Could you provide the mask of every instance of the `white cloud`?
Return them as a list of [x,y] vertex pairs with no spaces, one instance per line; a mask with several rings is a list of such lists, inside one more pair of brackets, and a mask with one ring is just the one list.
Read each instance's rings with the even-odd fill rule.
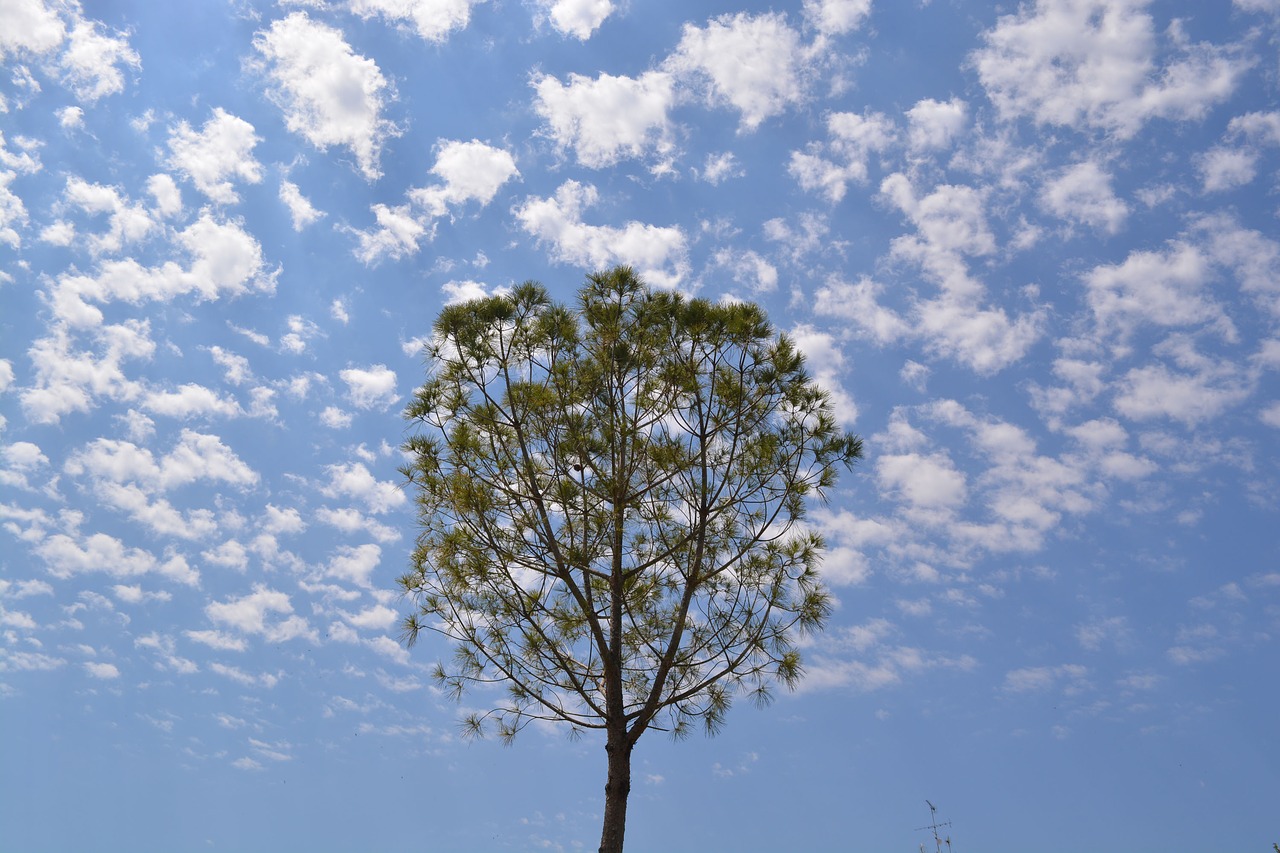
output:
[[806,19],[820,32],[826,35],[841,35],[858,29],[871,12],[872,0],[805,0],[803,8]]
[[363,464],[357,462],[352,464],[332,465],[327,467],[329,482],[321,487],[321,493],[330,498],[352,498],[362,502],[370,512],[381,514],[404,504],[407,499],[404,492],[396,482],[377,480]]
[[[245,635],[260,635],[268,642],[277,643],[299,638],[318,643],[318,635],[301,616],[293,615],[293,607],[287,594],[261,585],[256,585],[250,594],[220,602],[212,602],[205,606],[205,612],[211,621],[234,629]],[[273,614],[283,615],[282,619],[274,620]]]
[[300,232],[326,215],[325,213],[318,211],[302,193],[297,185],[287,180],[282,180],[279,189],[279,197],[289,210],[293,224],[294,230]]
[[763,294],[776,291],[778,283],[778,272],[775,266],[764,257],[755,251],[750,249],[736,251],[731,248],[717,250],[713,258],[715,264],[729,270],[735,282],[746,287],[754,294]]
[[930,512],[955,510],[962,506],[967,498],[966,480],[964,475],[944,453],[939,452],[925,456],[917,453],[889,454],[879,457],[876,463],[876,477],[882,491],[892,494],[915,510],[924,510]]
[[677,50],[666,61],[665,66],[691,85],[705,89],[705,99],[713,105],[726,104],[741,112],[741,130],[753,131],[765,120],[805,100],[813,72],[809,57],[798,32],[791,28],[782,14],[768,13],[755,16],[738,13],[711,19],[705,28],[685,23]]
[[865,276],[852,283],[845,282],[833,276],[815,294],[814,311],[820,315],[840,318],[852,324],[852,328],[881,345],[892,343],[913,333],[911,326],[902,316],[880,304],[879,299],[884,293],[885,287]]
[[95,662],[87,662],[83,664],[85,670],[91,677],[102,680],[112,680],[120,677],[120,670],[114,665],[109,663]]
[[1129,212],[1127,206],[1115,196],[1111,186],[1111,176],[1095,163],[1091,161],[1085,161],[1065,169],[1045,185],[1040,196],[1041,205],[1056,216],[1103,230],[1111,234],[1117,234]]
[[96,479],[118,483],[132,482],[167,490],[206,480],[241,486],[251,486],[258,482],[258,474],[244,462],[216,436],[183,429],[173,450],[157,460],[149,449],[124,441],[101,438],[95,440],[71,455],[64,467],[65,472],[75,477],[85,473]]
[[621,227],[587,225],[581,220],[582,211],[599,201],[595,187],[570,180],[562,184],[551,198],[530,197],[514,212],[525,231],[542,243],[550,244],[554,260],[590,269],[602,269],[620,263],[632,265],[649,284],[658,287],[676,287],[688,272],[686,236],[678,226],[663,227],[632,221]]
[[668,159],[673,147],[669,114],[676,98],[672,75],[659,71],[649,71],[635,78],[602,74],[594,79],[570,73],[567,85],[550,75],[538,75],[530,82],[535,91],[535,110],[547,122],[549,135],[561,149],[572,149],[581,165],[597,169],[613,165],[623,158],[644,158],[652,154],[661,161]]
[[381,548],[377,545],[369,543],[358,546],[340,546],[335,554],[330,560],[326,571],[327,575],[361,587],[371,587],[370,576],[375,568],[380,564]]
[[68,42],[59,62],[63,81],[81,101],[92,103],[105,96],[124,91],[124,78],[119,66],[124,65],[137,69],[141,67],[140,57],[129,45],[127,39],[122,36],[114,37],[102,33],[97,22],[80,19],[75,22],[71,30]]
[[[1038,309],[1011,320],[1003,307],[984,307],[985,287],[969,273],[967,257],[984,257],[995,253],[995,239],[986,220],[986,192],[965,185],[939,185],[922,198],[906,175],[897,172],[882,181],[880,194],[905,213],[916,229],[916,234],[897,237],[891,243],[891,255],[918,264],[927,278],[933,280],[941,290],[935,298],[916,297],[911,304],[915,333],[925,338],[931,350],[957,360],[983,375],[993,373],[1020,359],[1041,335],[1043,312]],[[867,287],[860,295],[864,300],[873,295]]]
[[394,371],[381,364],[375,364],[366,369],[350,368],[340,371],[340,377],[348,385],[348,398],[358,409],[384,409],[393,404],[400,398],[396,390],[397,377]]
[[593,34],[616,8],[610,0],[540,0],[540,4],[545,8],[553,27],[559,32],[586,41]]
[[201,416],[236,417],[244,413],[238,403],[233,399],[219,395],[215,391],[194,383],[186,383],[173,390],[148,392],[141,401],[141,407],[151,413],[179,419],[188,419]]
[[[268,95],[283,110],[287,127],[323,151],[333,145],[345,146],[355,157],[361,173],[370,181],[380,176],[379,159],[383,144],[398,130],[381,115],[390,94],[389,85],[374,61],[354,53],[339,30],[311,20],[305,13],[295,12],[255,36],[254,45],[262,58],[273,86]],[[370,12],[382,10],[377,4],[367,3],[363,8]],[[429,12],[425,3],[417,7]]]
[[23,53],[42,54],[53,50],[61,44],[66,34],[65,25],[53,9],[48,7],[40,0],[10,0],[0,6],[0,58]]
[[239,200],[230,179],[239,179],[253,185],[262,180],[262,166],[252,157],[252,150],[260,140],[251,124],[219,107],[198,133],[184,120],[171,131],[168,144],[170,151],[169,165],[186,175],[200,191],[214,201],[223,204],[233,204]]
[[1234,57],[1229,49],[1206,45],[1183,45],[1176,60],[1157,70],[1155,25],[1145,10],[1150,0],[1038,0],[1020,7],[1018,13],[1000,16],[994,29],[984,34],[985,45],[971,57],[989,97],[1005,117],[1032,116],[1038,123],[1105,130],[1125,139],[1133,136],[1150,118],[1196,119],[1231,93],[1250,62]]
[[433,42],[443,42],[453,30],[465,29],[469,22],[472,7],[484,0],[349,0],[349,6],[352,12],[366,19],[377,16],[395,22],[408,24],[421,38]]
[[704,166],[697,174],[698,178],[713,185],[717,185],[729,177],[741,177],[745,175],[745,171],[738,163],[734,154],[726,151],[715,154],[708,154]]
[[1085,275],[1087,300],[1102,331],[1126,336],[1142,323],[1167,327],[1213,325],[1229,340],[1235,337],[1234,326],[1206,289],[1211,277],[1210,261],[1198,248],[1181,241],[1174,241],[1163,252],[1133,251],[1121,264],[1097,266]]
[[949,146],[964,128],[967,120],[967,103],[960,98],[956,97],[944,102],[930,98],[922,99],[906,112],[909,124],[908,138],[911,148],[918,150],[939,149]]
[[1005,677],[1003,689],[1010,693],[1040,692],[1057,689],[1067,693],[1077,693],[1089,687],[1087,680],[1088,668],[1078,664],[1066,664],[1055,666],[1027,667],[1009,671]]
[[441,179],[442,183],[424,188],[414,188],[407,195],[434,217],[443,216],[450,207],[474,201],[483,206],[489,204],[503,185],[520,175],[513,157],[508,151],[472,139],[466,142],[454,140],[439,140],[436,159],[430,172]]
[[844,350],[833,336],[802,323],[788,333],[805,358],[807,368],[815,380],[829,395],[833,413],[837,421],[850,426],[857,420],[858,410],[855,402],[844,388],[841,377],[845,365]]
[[244,651],[247,647],[247,642],[242,638],[214,630],[202,630],[198,631],[188,630],[183,633],[193,641],[220,651]]
[[1203,191],[1207,193],[1225,191],[1249,184],[1255,177],[1258,157],[1251,151],[1220,146],[1211,149],[1198,159],[1197,168],[1201,177]]
[[843,112],[829,114],[827,120],[829,159],[821,153],[821,146],[810,146],[810,152],[792,151],[788,170],[806,191],[820,190],[831,202],[838,202],[843,198],[849,182],[863,184],[867,182],[870,155],[886,151],[896,140],[897,131],[891,119],[880,113],[870,112],[865,115]]
[[330,429],[345,429],[350,427],[354,417],[349,413],[337,407],[330,406],[321,411],[320,420],[323,426]]
[[381,203],[371,206],[377,225],[373,228],[355,231],[359,244],[356,254],[364,263],[373,264],[385,258],[397,259],[418,252],[420,240],[434,238],[436,220],[448,214],[451,208],[475,201],[483,206],[489,204],[503,185],[519,175],[513,156],[508,152],[473,139],[469,142],[439,140],[436,162],[430,171],[442,181],[432,185],[408,190],[407,195],[411,203],[392,207]]
[[1253,380],[1234,362],[1206,356],[1196,351],[1191,340],[1178,336],[1174,336],[1154,348],[1156,354],[1168,357],[1174,364],[1158,363],[1130,369],[1118,382],[1115,403],[1116,410],[1130,419],[1142,421],[1163,417],[1181,422],[1191,427],[1212,419],[1246,399],[1253,391]]

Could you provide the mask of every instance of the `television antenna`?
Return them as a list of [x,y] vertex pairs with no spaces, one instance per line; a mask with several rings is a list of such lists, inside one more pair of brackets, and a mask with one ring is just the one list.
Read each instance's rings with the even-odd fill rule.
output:
[[[935,853],[942,853],[944,843],[948,852],[951,853],[952,842],[949,835],[943,837],[939,836],[938,830],[952,826],[950,821],[940,823],[937,821],[936,808],[932,802],[926,799],[925,801],[930,810],[930,824],[916,829],[918,831],[931,830],[935,844]],[[926,846],[923,842],[920,846],[920,853],[927,853]]]

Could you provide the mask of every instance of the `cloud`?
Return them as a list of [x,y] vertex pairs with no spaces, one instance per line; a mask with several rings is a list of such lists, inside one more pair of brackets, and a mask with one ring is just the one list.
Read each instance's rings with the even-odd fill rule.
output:
[[1144,11],[1150,0],[1037,0],[999,18],[995,27],[982,36],[986,44],[970,57],[989,98],[1006,119],[1030,115],[1037,123],[1110,132],[1123,139],[1133,137],[1150,118],[1195,119],[1231,94],[1250,62],[1219,46],[1178,44],[1178,58],[1160,68],[1156,63],[1157,42],[1152,18]]
[[1084,161],[1063,170],[1045,185],[1040,196],[1041,205],[1056,216],[1105,231],[1111,234],[1118,233],[1128,214],[1128,206],[1114,195],[1111,185],[1111,177],[1092,161]]
[[170,150],[169,165],[187,176],[201,192],[217,203],[232,204],[239,201],[230,178],[237,178],[251,184],[259,183],[262,178],[262,166],[252,157],[252,150],[260,140],[251,124],[219,107],[198,132],[194,131],[186,121],[182,121],[171,131],[168,144]]
[[820,191],[833,203],[841,200],[844,196],[849,182],[864,184],[868,181],[868,168],[871,155],[885,151],[896,142],[897,132],[892,120],[880,113],[870,112],[865,115],[843,112],[837,112],[827,116],[828,141],[826,147],[812,145],[807,152],[792,151],[788,171],[806,191]]
[[598,202],[599,195],[595,187],[570,180],[563,183],[551,198],[530,197],[514,211],[525,232],[544,244],[548,244],[556,261],[590,269],[601,269],[620,263],[632,265],[650,285],[669,288],[677,286],[688,273],[686,236],[679,227],[661,227],[630,220],[622,227],[588,225],[582,221],[582,211]]
[[279,197],[289,210],[294,230],[300,232],[326,215],[323,211],[318,211],[302,193],[297,185],[287,180],[282,180],[279,189]]
[[805,0],[803,7],[805,18],[823,35],[841,35],[857,30],[870,14],[873,0]]
[[967,120],[967,103],[958,97],[943,102],[928,97],[919,101],[906,112],[909,125],[908,138],[910,147],[915,150],[942,149],[950,145],[964,128]]
[[799,33],[788,25],[784,14],[768,13],[754,16],[739,12],[711,19],[705,28],[685,23],[679,45],[663,65],[692,87],[703,90],[703,97],[709,104],[730,106],[740,111],[740,130],[753,131],[764,121],[806,100],[813,73],[808,52],[801,42]]
[[1205,193],[1222,192],[1246,185],[1253,181],[1257,170],[1257,154],[1248,150],[1219,146],[1209,150],[1198,159],[1197,166],[1202,182],[1202,188]]
[[1089,687],[1087,679],[1089,673],[1088,668],[1078,664],[1064,664],[1056,666],[1029,667],[1012,670],[1006,673],[1003,688],[1006,693],[1026,693],[1059,690],[1069,695],[1081,692]]
[[151,451],[126,442],[100,438],[91,443],[87,452],[75,454],[66,469],[71,473],[87,470],[119,482],[134,480],[156,484],[165,490],[202,480],[219,481],[234,485],[247,486],[258,483],[259,476],[215,435],[202,434],[185,428],[172,451],[153,463]]
[[471,8],[484,0],[348,0],[350,10],[363,18],[380,17],[393,22],[407,24],[423,39],[436,43],[443,42],[452,31],[463,29],[469,24]]
[[409,189],[406,194],[410,203],[393,207],[383,204],[372,205],[377,227],[354,231],[360,243],[355,255],[367,264],[372,264],[386,258],[396,259],[416,253],[422,239],[434,239],[436,220],[447,215],[453,209],[474,201],[484,206],[490,203],[504,184],[520,175],[513,157],[508,151],[474,140],[467,142],[441,139],[437,145],[437,159],[430,172],[442,180],[429,186]]
[[[260,635],[268,642],[277,643],[299,638],[306,639],[313,643],[318,642],[318,635],[302,616],[292,615],[293,607],[287,594],[258,584],[250,594],[220,602],[212,602],[205,606],[205,613],[211,621],[231,628],[245,635]],[[284,615],[284,619],[274,620],[274,614]]]
[[436,161],[430,172],[441,179],[440,183],[422,188],[410,189],[408,196],[434,217],[444,216],[450,208],[474,201],[485,207],[492,201],[502,186],[519,175],[514,158],[508,151],[473,139],[465,142],[456,140],[440,140],[437,144]]
[[74,536],[60,533],[46,537],[33,547],[33,552],[45,561],[48,572],[55,577],[65,579],[77,574],[96,572],[104,572],[114,577],[128,578],[155,572],[190,586],[199,585],[199,574],[191,568],[180,555],[171,555],[163,563],[151,553],[140,548],[126,546],[121,540],[104,533]]
[[381,548],[373,543],[357,546],[340,546],[325,570],[327,575],[361,587],[372,587],[370,576],[380,562]]
[[[391,92],[388,84],[374,61],[354,53],[339,30],[314,21],[302,12],[296,12],[273,23],[269,29],[256,34],[254,42],[272,85],[267,94],[284,113],[286,126],[322,151],[334,145],[346,147],[356,159],[359,170],[370,181],[380,176],[379,158],[386,139],[399,133],[393,124],[381,116]],[[360,7],[370,12],[383,12],[381,5],[369,1]],[[416,7],[428,11],[426,4]]]
[[104,680],[113,680],[119,678],[120,672],[118,668],[114,665],[109,663],[93,662],[87,662],[82,665],[88,674],[95,679]]
[[553,27],[560,33],[586,41],[616,9],[611,0],[539,0],[540,6],[545,9]]
[[534,108],[547,124],[547,133],[561,150],[572,149],[579,164],[596,169],[608,167],[625,158],[655,157],[661,162],[668,161],[673,148],[669,113],[675,102],[675,80],[669,73],[649,71],[636,78],[601,74],[595,79],[570,73],[567,85],[550,75],[537,75],[530,81],[536,95]]
[[352,404],[361,409],[384,409],[394,404],[399,398],[396,388],[397,378],[395,372],[380,363],[366,369],[358,368],[350,368],[340,371],[340,377],[348,385],[348,397]]
[[348,464],[326,466],[330,481],[321,487],[321,494],[331,498],[352,498],[363,503],[368,511],[378,514],[384,513],[405,503],[407,499],[404,492],[396,482],[377,480],[363,464],[357,462]]

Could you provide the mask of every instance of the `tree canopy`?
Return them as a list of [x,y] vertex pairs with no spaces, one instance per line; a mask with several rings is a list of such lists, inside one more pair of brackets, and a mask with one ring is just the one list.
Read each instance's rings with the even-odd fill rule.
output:
[[427,628],[453,640],[453,661],[437,665],[436,678],[459,696],[468,686],[502,685],[491,711],[467,717],[467,730],[479,735],[492,725],[507,740],[533,720],[563,721],[574,734],[603,729],[609,761],[601,850],[621,851],[633,746],[648,728],[685,736],[696,723],[714,733],[739,692],[765,704],[775,683],[794,687],[802,672],[796,639],[823,626],[831,601],[817,573],[824,542],[803,523],[807,501],[824,499],[839,472],[861,456],[861,441],[837,425],[827,395],[806,371],[802,354],[753,304],[712,302],[649,289],[628,267],[590,275],[573,307],[557,303],[535,282],[503,294],[445,308],[436,320],[427,353],[428,376],[405,413],[412,426],[403,473],[415,496],[420,531],[402,587],[417,605],[403,624],[409,645]]

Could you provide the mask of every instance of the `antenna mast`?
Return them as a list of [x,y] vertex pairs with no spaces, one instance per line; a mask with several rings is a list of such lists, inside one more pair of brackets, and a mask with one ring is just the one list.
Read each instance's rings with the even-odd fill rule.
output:
[[[925,801],[930,810],[930,824],[916,829],[918,831],[931,830],[935,844],[935,853],[941,853],[945,843],[947,851],[951,853],[951,840],[949,836],[940,837],[938,833],[939,829],[950,827],[951,821],[939,823],[936,818],[936,808],[932,802],[926,799]],[[923,842],[920,846],[920,853],[928,853]]]

